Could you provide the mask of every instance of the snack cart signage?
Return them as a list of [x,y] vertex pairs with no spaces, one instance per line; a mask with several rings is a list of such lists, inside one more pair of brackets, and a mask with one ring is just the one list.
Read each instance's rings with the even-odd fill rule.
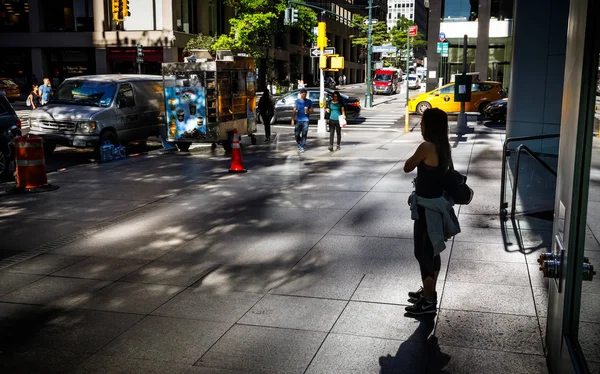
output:
[[206,137],[206,96],[204,87],[165,87],[165,93],[168,135],[169,139],[177,140],[182,139],[201,139]]
[[[249,134],[256,131],[256,120],[255,116],[256,108],[255,100],[247,100],[247,126]],[[247,91],[252,93],[252,97],[255,95],[256,87],[256,78],[253,72],[248,72],[247,77]]]

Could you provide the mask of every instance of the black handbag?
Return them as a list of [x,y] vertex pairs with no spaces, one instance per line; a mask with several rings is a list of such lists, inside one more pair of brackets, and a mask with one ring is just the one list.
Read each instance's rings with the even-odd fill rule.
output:
[[463,175],[454,169],[452,161],[450,167],[447,171],[444,177],[443,186],[444,191],[453,199],[455,204],[464,205],[468,205],[471,201],[475,192],[467,185],[467,177]]

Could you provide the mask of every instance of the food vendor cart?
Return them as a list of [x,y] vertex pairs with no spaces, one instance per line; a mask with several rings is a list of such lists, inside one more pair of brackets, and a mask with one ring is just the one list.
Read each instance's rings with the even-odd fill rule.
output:
[[201,61],[181,63],[162,63],[162,72],[164,81],[167,141],[176,143],[180,150],[187,150],[192,143],[212,143],[213,149],[220,143],[227,150],[231,149],[234,128],[240,136],[247,135],[251,137],[252,144],[255,144],[256,120],[255,116],[256,102],[256,87],[255,64],[253,58],[233,56],[229,54],[215,60],[207,59]]

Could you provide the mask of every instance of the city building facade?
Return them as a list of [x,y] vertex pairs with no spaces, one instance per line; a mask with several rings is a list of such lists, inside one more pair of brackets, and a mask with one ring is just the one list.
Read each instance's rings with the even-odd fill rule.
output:
[[387,9],[387,27],[389,32],[396,25],[398,20],[402,17],[406,18],[414,22],[418,27],[420,32],[424,35],[426,35],[427,31],[428,11],[424,0],[388,0]]
[[[478,72],[480,80],[487,80],[500,81],[506,88],[510,83],[510,77],[512,46],[513,12],[513,0],[429,0],[428,48],[428,72],[427,89],[432,89],[438,86],[440,82],[446,83],[450,81],[453,74],[462,72],[463,36],[467,34],[467,63],[469,72]],[[442,56],[437,49],[440,33],[444,34],[449,47],[447,56]]]
[[[68,77],[87,74],[122,73],[135,73],[139,70],[136,61],[138,44],[143,45],[144,58],[142,73],[159,74],[161,62],[183,61],[183,51],[188,41],[199,33],[215,36],[229,32],[229,19],[235,16],[235,11],[220,0],[129,0],[129,9],[131,16],[118,23],[112,21],[111,0],[4,0],[0,5],[0,75],[14,79],[27,92],[31,83],[41,82],[42,77],[50,77],[55,85]],[[296,28],[290,28],[290,32],[276,36],[272,53],[275,60],[275,78],[282,79],[288,75],[315,82],[315,60],[309,57],[311,45]],[[364,81],[365,69],[359,48],[351,45],[350,35],[355,34],[359,31],[342,19],[329,14],[327,18],[328,36],[337,53],[345,57],[347,69],[339,74],[346,74],[349,82]],[[311,3],[351,20],[355,14],[367,15],[368,0],[346,0],[342,1],[317,1]],[[373,16],[383,22],[387,6],[385,0],[374,0]]]

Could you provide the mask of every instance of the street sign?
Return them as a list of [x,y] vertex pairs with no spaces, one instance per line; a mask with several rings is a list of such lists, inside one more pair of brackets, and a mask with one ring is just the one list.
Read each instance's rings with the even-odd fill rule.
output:
[[310,52],[310,56],[313,57],[319,57],[322,55],[321,54],[335,54],[335,48],[333,47],[326,47],[325,49],[324,47],[323,53],[321,51],[319,48],[311,48]]
[[394,46],[373,46],[372,48],[372,52],[377,53],[395,53],[397,52],[397,48]]
[[437,53],[443,54],[442,55],[443,57],[447,57],[448,55],[448,47],[449,43],[447,42],[438,42],[437,45]]
[[417,35],[418,29],[418,27],[416,26],[409,26],[409,36],[413,37]]
[[139,57],[139,55],[136,59],[136,62],[139,64],[144,62],[144,58],[143,57]]
[[439,40],[440,42],[444,42],[446,39],[446,34],[444,32],[440,32],[439,35]]
[[382,69],[383,67],[383,62],[375,62],[375,69]]
[[[371,22],[372,25],[374,25],[378,23],[378,19],[372,19]],[[366,19],[362,22],[366,25],[370,24],[369,23],[369,20],[367,19]]]

